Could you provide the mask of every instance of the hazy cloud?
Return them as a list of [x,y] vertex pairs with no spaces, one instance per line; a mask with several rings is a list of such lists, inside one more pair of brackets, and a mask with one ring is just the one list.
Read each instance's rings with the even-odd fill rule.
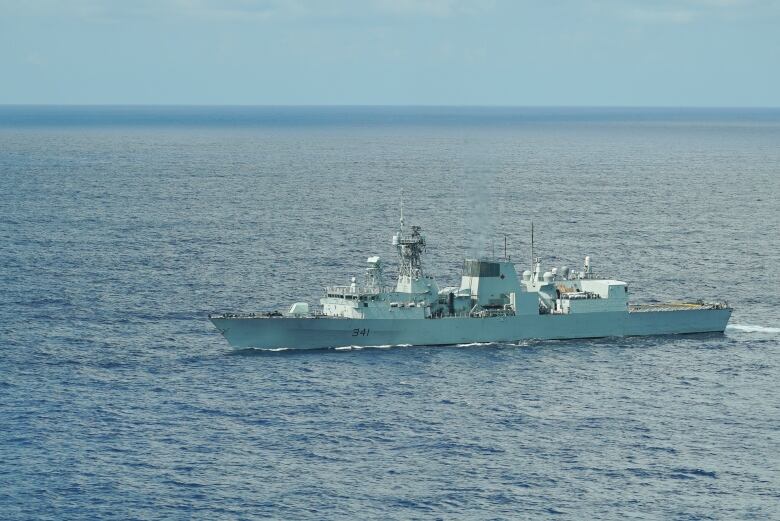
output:
[[486,0],[479,1],[473,0],[374,0],[368,3],[370,7],[379,12],[407,15],[418,15],[444,17],[448,16],[473,14],[478,12],[487,10],[494,6],[493,2]]
[[669,9],[657,8],[633,7],[625,11],[626,16],[634,21],[654,23],[662,23],[683,24],[691,22],[697,17],[697,12],[689,9]]
[[84,19],[117,20],[127,18],[173,16],[178,18],[183,16],[213,20],[252,20],[276,18],[319,17],[410,16],[439,17],[467,15],[490,9],[494,4],[493,0],[324,0],[136,0],[130,1],[108,0],[39,0],[35,2],[19,2],[12,0],[0,0],[0,13],[5,15],[75,17]]
[[756,14],[763,10],[771,10],[772,3],[749,0],[662,0],[653,1],[624,0],[613,3],[626,18],[637,22],[665,24],[687,24],[706,17],[715,16],[721,17],[748,13],[747,8],[752,8]]

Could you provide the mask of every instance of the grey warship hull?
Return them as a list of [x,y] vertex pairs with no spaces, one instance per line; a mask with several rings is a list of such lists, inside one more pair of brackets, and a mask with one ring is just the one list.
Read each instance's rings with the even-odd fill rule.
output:
[[675,304],[663,306],[634,306],[628,311],[570,314],[516,315],[484,317],[447,317],[432,319],[396,319],[392,318],[364,319],[325,317],[273,317],[246,315],[214,315],[209,318],[234,348],[293,349],[312,349],[351,346],[439,345],[497,342],[513,342],[531,339],[541,340],[704,333],[723,333],[731,314],[731,309],[720,305]]

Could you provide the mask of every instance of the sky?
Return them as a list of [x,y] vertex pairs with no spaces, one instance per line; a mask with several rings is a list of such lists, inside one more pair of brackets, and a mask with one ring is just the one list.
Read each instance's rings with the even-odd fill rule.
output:
[[412,105],[617,106],[780,107],[780,0],[189,0],[0,0],[0,104]]

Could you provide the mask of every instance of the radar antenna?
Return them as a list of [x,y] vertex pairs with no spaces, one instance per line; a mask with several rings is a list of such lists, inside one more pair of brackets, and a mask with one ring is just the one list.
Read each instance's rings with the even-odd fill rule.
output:
[[422,267],[422,255],[426,249],[426,244],[425,239],[421,233],[421,226],[412,226],[412,231],[409,236],[399,235],[396,246],[401,260],[399,270],[399,278],[407,277],[411,279],[417,279],[423,276]]
[[421,226],[412,226],[410,236],[405,233],[403,188],[401,190],[400,213],[400,226],[399,233],[393,237],[393,245],[396,246],[400,257],[399,276],[399,281],[405,278],[411,280],[423,277],[422,266],[422,255],[426,249],[425,239],[421,233]]

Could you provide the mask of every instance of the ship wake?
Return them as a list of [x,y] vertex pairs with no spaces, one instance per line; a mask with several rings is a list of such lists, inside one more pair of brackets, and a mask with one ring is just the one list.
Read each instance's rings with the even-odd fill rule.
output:
[[769,327],[757,325],[743,324],[730,324],[726,326],[726,330],[733,330],[745,332],[760,333],[780,333],[780,328],[776,327]]

